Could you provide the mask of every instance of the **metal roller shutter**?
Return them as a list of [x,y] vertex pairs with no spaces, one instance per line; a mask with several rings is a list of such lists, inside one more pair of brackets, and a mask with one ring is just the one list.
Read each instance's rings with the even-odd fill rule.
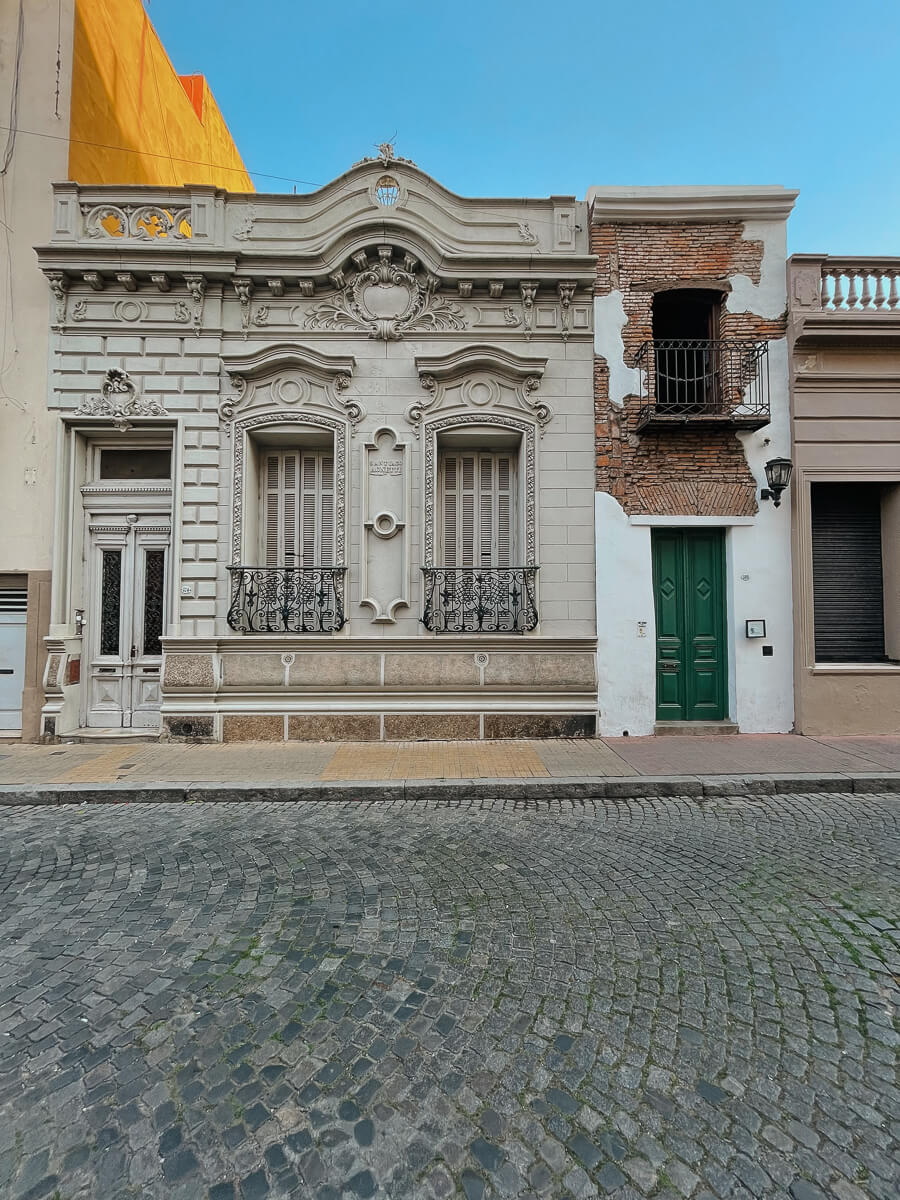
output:
[[879,484],[837,483],[813,483],[811,489],[812,539],[815,642],[815,658],[821,662],[873,662],[885,660],[881,522],[881,488]]

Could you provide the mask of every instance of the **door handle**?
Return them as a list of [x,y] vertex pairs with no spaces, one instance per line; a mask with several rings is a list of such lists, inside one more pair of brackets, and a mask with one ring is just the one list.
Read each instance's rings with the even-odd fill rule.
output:
[[136,656],[136,645],[132,644],[131,649],[131,657],[133,660]]

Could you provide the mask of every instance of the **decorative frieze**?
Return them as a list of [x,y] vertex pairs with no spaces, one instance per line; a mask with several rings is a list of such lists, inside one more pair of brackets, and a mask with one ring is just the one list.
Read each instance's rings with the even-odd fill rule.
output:
[[81,205],[84,231],[87,237],[98,240],[113,239],[152,241],[169,239],[178,240],[189,240],[192,235],[190,206],[169,210],[158,205],[120,206],[108,204],[88,205]]

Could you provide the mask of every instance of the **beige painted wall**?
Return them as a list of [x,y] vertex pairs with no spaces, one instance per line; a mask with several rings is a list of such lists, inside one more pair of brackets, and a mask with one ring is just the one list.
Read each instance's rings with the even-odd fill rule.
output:
[[[25,5],[25,34],[18,84],[18,122],[21,129],[48,136],[17,135],[10,167],[0,181],[0,238],[6,239],[9,252],[0,254],[0,437],[4,458],[0,479],[0,570],[25,572],[49,569],[57,424],[46,405],[49,297],[46,281],[38,270],[32,246],[46,239],[52,220],[53,200],[49,183],[67,175],[71,54],[63,53],[57,112],[56,85],[58,0],[29,0]],[[0,111],[8,114],[16,47],[18,4],[6,3],[0,7]],[[61,39],[66,48],[72,43],[73,0],[61,0]]]
[[885,485],[882,514],[886,652],[900,659],[900,313],[873,313],[881,326],[879,342],[865,336],[864,314],[856,313],[848,324],[846,314],[816,312],[810,321],[803,312],[795,312],[792,327],[793,361],[793,452],[795,651],[796,728],[807,735],[900,733],[900,664],[815,664],[810,496],[811,482],[880,482]]

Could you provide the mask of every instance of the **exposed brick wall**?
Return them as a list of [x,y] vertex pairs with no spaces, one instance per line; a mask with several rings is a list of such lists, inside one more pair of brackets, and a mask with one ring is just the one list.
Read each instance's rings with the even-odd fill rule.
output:
[[[629,514],[678,515],[751,515],[757,511],[754,480],[736,433],[731,429],[675,430],[637,433],[639,397],[626,397],[623,410],[609,403],[609,365],[599,356],[595,361],[596,487],[613,495]],[[626,366],[633,366],[640,346],[652,337],[652,305],[654,293],[680,286],[727,288],[730,277],[739,274],[759,283],[763,251],[762,242],[743,240],[740,222],[686,223],[605,224],[591,227],[591,250],[598,256],[596,294],[602,296],[620,290],[627,321],[623,334]],[[730,313],[723,310],[720,322],[721,338],[768,339],[784,337],[785,319],[765,319],[749,313]]]

